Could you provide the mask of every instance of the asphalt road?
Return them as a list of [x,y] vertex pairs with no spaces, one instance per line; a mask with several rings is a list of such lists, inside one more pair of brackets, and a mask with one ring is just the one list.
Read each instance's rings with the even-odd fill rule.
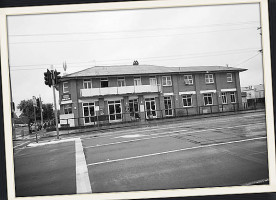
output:
[[[167,189],[178,189],[223,186],[231,186],[261,184],[268,184],[268,173],[265,114],[261,112],[244,114],[180,121],[152,126],[132,129],[128,128],[78,135],[74,137],[81,137],[81,143],[85,157],[81,167],[87,169],[89,180],[85,185],[91,187],[93,193]],[[14,149],[15,157],[16,196],[27,196],[61,194],[75,194],[78,180],[76,170],[81,163],[76,163],[76,154],[74,141],[35,147],[26,147],[27,143],[18,144]]]
[[93,193],[102,192],[116,192],[164,189],[174,189],[242,185],[260,183],[268,183],[268,173],[265,118],[264,112],[244,115],[228,116],[217,118],[191,120],[179,123],[131,130],[116,131],[106,134],[83,138],[82,141],[87,163],[91,185]]

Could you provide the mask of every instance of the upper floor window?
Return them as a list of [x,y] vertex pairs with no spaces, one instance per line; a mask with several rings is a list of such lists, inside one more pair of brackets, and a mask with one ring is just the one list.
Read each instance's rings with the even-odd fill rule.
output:
[[187,85],[192,85],[193,83],[193,79],[192,75],[184,75],[184,83]]
[[188,94],[189,95],[184,95],[182,96],[183,104],[184,107],[191,107],[192,105],[192,95]]
[[150,77],[149,81],[150,79],[150,85],[157,85],[157,81],[156,77]]
[[236,103],[236,101],[235,92],[230,92],[230,99],[231,103]]
[[90,80],[84,80],[83,83],[83,88],[86,89],[92,88],[92,81]]
[[141,82],[141,77],[134,77],[134,86],[137,86],[142,85]]
[[172,84],[171,76],[163,76],[162,79],[162,85],[165,86],[171,86]]
[[108,87],[109,86],[108,79],[109,78],[101,78],[100,82],[101,84],[101,88]]
[[233,80],[232,73],[227,73],[227,82],[232,82]]
[[212,93],[208,93],[204,94],[203,99],[204,97],[204,105],[213,105],[213,100]]
[[124,77],[118,77],[117,79],[117,83],[118,87],[122,87],[126,86],[125,79]]
[[205,74],[205,83],[208,83],[206,84],[210,83],[214,83],[214,81],[213,74]]
[[63,93],[68,93],[69,91],[69,83],[67,82],[63,82]]

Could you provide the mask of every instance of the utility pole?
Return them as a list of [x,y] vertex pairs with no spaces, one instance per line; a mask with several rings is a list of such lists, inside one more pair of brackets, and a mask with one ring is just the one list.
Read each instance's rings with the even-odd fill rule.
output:
[[36,138],[36,142],[38,143],[37,129],[36,116],[36,109],[37,105],[36,98],[37,97],[33,96],[33,100],[34,114],[34,123]]
[[41,119],[41,126],[43,126],[43,116],[42,103],[41,98],[39,95],[39,100],[40,104],[39,102],[40,107]]

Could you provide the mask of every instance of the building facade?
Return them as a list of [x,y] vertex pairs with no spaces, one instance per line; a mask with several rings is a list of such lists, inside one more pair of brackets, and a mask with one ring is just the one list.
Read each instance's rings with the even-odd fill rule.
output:
[[239,73],[247,69],[217,66],[191,67],[167,67],[147,65],[127,65],[125,66],[102,66],[89,68],[84,70],[63,76],[59,84],[60,114],[60,123],[72,126],[94,125],[103,121],[108,121],[108,123],[137,120],[144,120],[163,117],[174,117],[187,115],[226,111],[242,109],[242,100]]

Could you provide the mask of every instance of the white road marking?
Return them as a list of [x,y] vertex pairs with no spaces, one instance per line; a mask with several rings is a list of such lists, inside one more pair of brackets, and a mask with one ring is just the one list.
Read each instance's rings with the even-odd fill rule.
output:
[[252,185],[261,184],[268,182],[269,185],[269,179],[267,178],[268,179],[263,179],[255,181],[250,182],[245,184],[242,185],[244,186],[248,186]]
[[[151,135],[158,135],[154,137],[149,137],[137,139],[123,141],[117,142],[108,143],[104,144],[100,144],[84,147],[85,149],[92,148],[101,147],[106,146],[119,144],[133,142],[145,140],[156,139],[158,138],[169,137],[176,135],[183,135],[197,133],[209,131],[219,130],[224,129],[228,129],[240,127],[256,125],[261,124],[265,124],[263,123],[253,123],[255,124],[250,124],[234,126],[230,127],[221,127],[212,129],[208,129],[195,131],[189,131],[184,133],[180,133],[185,131],[187,130],[181,130],[166,132],[154,134]],[[174,133],[176,134],[171,134],[167,135],[167,133]],[[160,135],[162,136],[159,136]]]
[[13,147],[13,149],[14,149],[20,146],[24,146],[23,145],[28,143],[30,141],[26,141],[28,142],[25,142]]
[[55,140],[46,142],[36,143],[31,143],[26,146],[28,147],[34,147],[47,145],[52,144],[62,143],[64,142],[75,141],[75,138],[71,138],[69,139]]
[[206,145],[199,146],[186,148],[162,152],[149,154],[144,155],[136,156],[125,158],[118,159],[105,161],[88,164],[87,166],[93,166],[103,164],[116,162],[128,160],[143,158],[153,156],[161,155],[178,152],[197,149],[204,148],[206,148],[216,146],[225,145],[229,144],[245,142],[250,141],[264,139],[266,139],[266,137],[257,137],[259,138],[255,138],[240,140],[228,142],[218,143]]
[[126,135],[115,137],[113,138],[132,138],[143,137],[147,135],[137,134],[132,134],[130,135]]
[[76,161],[76,186],[77,194],[93,193],[92,192],[88,171],[86,161],[83,150],[82,143],[80,138],[76,138],[78,139],[75,139],[75,143]]
[[[142,133],[149,132],[150,132],[154,130],[160,130],[172,128],[178,128],[185,127],[187,126],[187,121],[183,121],[181,122],[175,123],[172,125],[159,125],[156,127],[153,126],[140,128],[135,130],[129,130],[129,132],[133,133],[137,133],[144,132]],[[124,133],[128,130],[121,130],[119,131],[112,131],[112,133],[105,133],[99,136],[97,136],[97,138],[101,138],[108,137],[111,135],[123,133]],[[234,116],[233,120],[239,119],[239,118],[243,119],[246,118],[250,118],[258,116],[265,116],[265,114],[261,113],[262,114],[258,114],[246,116],[239,116],[241,117]],[[222,122],[230,122],[228,121],[233,119],[227,119],[227,120],[219,118],[215,120],[220,123]],[[84,139],[88,140],[91,139],[95,139],[95,137],[93,136],[81,136],[82,139],[86,138]],[[193,122],[188,124],[189,125],[193,125],[202,124],[202,121],[198,122]],[[211,120],[209,119],[208,119],[204,118],[204,121]],[[185,123],[184,125],[182,124]]]

